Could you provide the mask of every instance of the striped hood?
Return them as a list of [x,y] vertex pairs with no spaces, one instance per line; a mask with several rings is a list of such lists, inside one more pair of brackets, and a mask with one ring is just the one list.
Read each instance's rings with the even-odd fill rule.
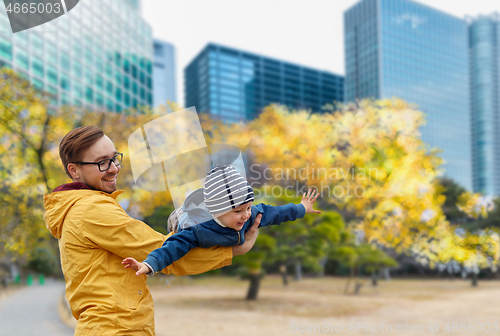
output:
[[219,166],[215,166],[208,174],[205,182],[204,191],[204,198],[207,209],[213,216],[217,217],[222,215],[243,204],[254,200],[254,196],[252,187],[234,167],[230,166],[221,165]]

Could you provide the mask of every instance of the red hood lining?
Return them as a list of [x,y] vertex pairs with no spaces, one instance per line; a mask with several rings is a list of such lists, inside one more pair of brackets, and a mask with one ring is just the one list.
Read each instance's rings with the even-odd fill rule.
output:
[[64,184],[54,189],[53,192],[66,191],[75,190],[79,190],[83,189],[92,190],[88,186],[81,182],[74,182],[72,183]]

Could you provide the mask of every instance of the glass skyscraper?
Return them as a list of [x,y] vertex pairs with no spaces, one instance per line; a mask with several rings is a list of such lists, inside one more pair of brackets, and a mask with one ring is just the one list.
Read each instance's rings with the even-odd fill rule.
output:
[[265,106],[271,103],[280,103],[293,108],[301,108],[310,109],[314,112],[320,112],[323,105],[327,103],[343,102],[344,90],[344,77],[329,72],[317,70],[214,44],[208,44],[185,69],[185,107],[195,106],[198,111],[208,113],[213,117],[224,121],[235,122],[254,119]]
[[362,0],[349,9],[344,14],[346,79],[346,101],[353,101],[359,98],[387,98],[398,97],[415,104],[426,114],[427,123],[422,129],[422,139],[432,147],[438,147],[444,151],[440,154],[446,162],[445,175],[453,179],[467,189],[472,191],[470,109],[467,22],[463,20],[423,5],[407,0]]
[[500,166],[500,86],[500,49],[500,14],[494,14],[490,16],[483,16],[470,21],[469,29],[470,65],[471,102],[472,142],[473,174],[473,188],[475,192],[482,192],[487,195],[500,195],[500,174],[497,170]]
[[7,16],[5,7],[0,4],[0,66],[10,67],[30,80],[36,88],[52,94],[52,107],[70,104],[93,109],[119,112],[130,107],[136,107],[140,105],[151,105],[153,100],[152,88],[153,84],[152,75],[153,45],[152,30],[140,16],[140,0],[86,0],[79,2],[75,8],[59,18],[34,28],[13,34]]
[[176,95],[177,97],[176,74],[175,49],[173,45],[164,41],[154,39],[154,55],[153,74],[154,108],[161,104],[165,105],[167,101],[177,102]]

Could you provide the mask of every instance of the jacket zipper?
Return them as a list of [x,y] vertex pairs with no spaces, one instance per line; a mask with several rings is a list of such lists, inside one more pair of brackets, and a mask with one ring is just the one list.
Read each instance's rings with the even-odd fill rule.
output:
[[238,230],[237,234],[238,232],[238,241],[237,245],[241,244],[240,243],[240,233]]

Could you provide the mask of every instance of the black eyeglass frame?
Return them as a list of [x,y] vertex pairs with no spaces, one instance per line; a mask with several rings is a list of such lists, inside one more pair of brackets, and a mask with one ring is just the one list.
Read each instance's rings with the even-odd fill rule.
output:
[[[119,157],[119,161],[117,165],[115,162],[115,166],[117,167],[120,166],[121,163],[123,159],[123,153],[117,153],[110,159],[105,159],[98,162],[69,162],[75,164],[90,165],[88,164],[98,165],[98,167],[99,171],[103,172],[107,171],[111,167],[111,163],[118,157]],[[108,167],[104,170],[101,169],[101,165],[102,165],[107,161],[109,161]]]

